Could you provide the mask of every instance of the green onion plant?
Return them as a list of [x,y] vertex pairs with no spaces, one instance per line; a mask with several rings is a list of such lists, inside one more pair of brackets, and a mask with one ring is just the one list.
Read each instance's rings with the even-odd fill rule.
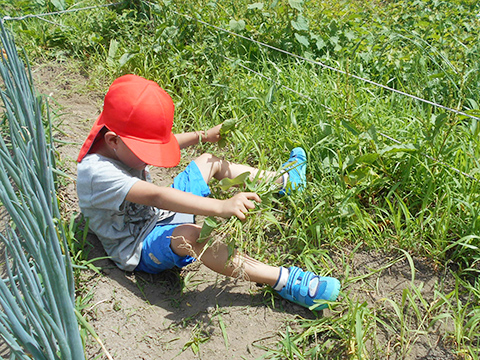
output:
[[1,92],[7,126],[2,126],[2,136],[0,142],[0,201],[9,214],[10,221],[0,236],[5,248],[4,274],[0,282],[0,334],[10,350],[10,359],[85,359],[75,307],[75,297],[72,267],[56,194],[55,165],[54,150],[50,127],[45,130],[44,123],[49,124],[48,107],[36,93],[29,69],[19,57],[12,35],[7,32],[1,23],[2,58],[0,64],[0,71],[3,81]]

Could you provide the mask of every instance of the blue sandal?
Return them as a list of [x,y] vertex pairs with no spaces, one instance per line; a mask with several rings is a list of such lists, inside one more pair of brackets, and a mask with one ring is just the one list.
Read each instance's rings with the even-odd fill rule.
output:
[[[282,290],[278,291],[279,295],[288,300],[305,307],[309,308],[316,304],[316,300],[320,300],[335,301],[338,296],[340,289],[340,281],[331,277],[324,277],[318,276],[309,271],[304,271],[297,267],[290,267],[287,283]],[[311,310],[321,310],[327,308],[328,304],[320,304]]]
[[280,195],[290,194],[294,190],[298,191],[302,191],[306,183],[306,173],[307,159],[305,151],[302,148],[298,147],[291,151],[289,160],[283,164],[283,169],[288,173],[289,179],[287,185],[285,186],[279,191]]

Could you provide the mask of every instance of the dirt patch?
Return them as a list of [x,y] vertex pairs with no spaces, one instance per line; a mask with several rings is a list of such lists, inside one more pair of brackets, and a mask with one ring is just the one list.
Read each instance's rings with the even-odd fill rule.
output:
[[[299,317],[314,319],[314,315],[308,310],[272,296],[262,288],[246,282],[229,279],[214,273],[197,262],[180,271],[170,271],[154,276],[142,273],[127,273],[118,269],[108,260],[99,260],[95,264],[103,269],[101,275],[87,272],[83,274],[82,282],[85,286],[84,296],[92,295],[84,313],[113,358],[118,360],[147,359],[254,359],[266,355],[265,347],[274,347],[287,325]],[[61,196],[65,213],[79,212],[75,191],[76,158],[81,145],[92,124],[100,112],[104,94],[108,86],[88,91],[90,79],[71,64],[59,63],[47,63],[33,67],[36,89],[49,97],[54,116],[59,121],[56,135],[62,142],[58,146],[61,165],[72,178],[63,184]],[[377,252],[361,252],[342,256],[348,260],[338,261],[334,275],[342,279],[348,268],[349,278],[360,277],[344,286],[344,297],[366,302],[370,307],[378,307],[381,301],[385,311],[392,311],[385,299],[401,300],[402,293],[412,282],[411,266],[405,259],[392,264],[393,258]],[[412,341],[410,354],[404,355],[391,353],[388,358],[430,359],[449,359],[454,357],[443,346],[435,328],[431,333],[423,334]],[[422,292],[427,300],[442,281],[429,266],[416,261],[415,285],[422,286]],[[154,183],[161,184],[170,183],[176,171],[158,169],[153,172]],[[89,236],[89,257],[93,259],[106,255],[95,236]],[[88,358],[106,358],[97,344],[93,342],[87,345]],[[379,333],[378,341],[388,347],[391,342],[391,332]],[[381,354],[372,354],[372,358],[386,358]],[[323,315],[332,316],[328,310]],[[192,151],[187,157],[195,156]]]
[[[415,257],[408,258],[404,253],[391,254],[378,251],[364,251],[349,253],[348,248],[343,255],[349,259],[339,264],[338,268],[350,272],[349,283],[344,285],[346,293],[345,298],[361,307],[363,305],[377,316],[377,323],[375,327],[371,326],[370,330],[375,332],[375,343],[385,345],[378,347],[382,351],[375,350],[369,353],[371,359],[456,359],[444,336],[446,332],[454,333],[453,323],[437,322],[433,319],[438,314],[436,305],[442,301],[439,294],[447,294],[454,290],[455,283],[451,276],[434,270],[432,266],[423,259]],[[366,344],[367,348],[375,349],[372,338]],[[398,346],[402,341],[407,345],[402,348]]]

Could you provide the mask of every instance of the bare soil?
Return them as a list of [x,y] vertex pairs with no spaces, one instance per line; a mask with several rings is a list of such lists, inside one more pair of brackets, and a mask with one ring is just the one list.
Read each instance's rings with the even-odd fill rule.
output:
[[[82,276],[83,296],[92,295],[84,314],[98,334],[111,357],[118,360],[151,359],[256,359],[266,354],[265,347],[275,347],[281,333],[299,317],[314,318],[314,314],[306,309],[277,298],[273,305],[271,295],[256,285],[219,276],[197,262],[181,271],[173,270],[154,276],[143,273],[127,273],[118,269],[110,260],[99,260],[94,263],[103,269],[100,275],[86,270]],[[60,62],[38,64],[32,69],[37,90],[49,97],[56,121],[61,121],[56,136],[63,141],[58,146],[61,167],[73,178],[64,184],[61,195],[66,216],[79,212],[75,189],[76,157],[83,141],[102,107],[103,96],[109,84],[96,81],[96,87],[92,90],[92,80],[74,65]],[[348,285],[343,290],[350,299],[358,298],[372,306],[386,298],[398,299],[411,280],[410,266],[407,261],[402,261],[364,280]],[[346,264],[350,266],[350,276],[370,273],[376,269],[381,269],[393,259],[376,251],[351,254],[346,249],[343,254],[332,254],[332,258],[348,258],[347,262],[340,262],[334,275],[342,280]],[[452,353],[443,347],[442,338],[434,331],[411,344],[412,350],[406,359],[452,359]],[[417,271],[416,282],[424,284],[422,292],[426,298],[430,297],[438,283],[442,282],[439,275],[418,259],[415,264]],[[89,235],[89,259],[105,256],[102,246],[93,235]],[[159,169],[154,172],[154,183],[168,184],[177,171]],[[87,346],[88,359],[107,359],[99,344],[92,340]],[[388,347],[392,340],[389,334],[379,334],[378,341]],[[322,316],[333,316],[327,309]],[[390,359],[399,359],[393,351]],[[194,152],[185,155],[193,158]]]

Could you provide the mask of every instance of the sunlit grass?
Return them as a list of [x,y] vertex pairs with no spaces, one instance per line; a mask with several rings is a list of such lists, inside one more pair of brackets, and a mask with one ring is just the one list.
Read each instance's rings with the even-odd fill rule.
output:
[[[223,148],[204,146],[205,150],[262,168],[279,169],[293,146],[304,146],[309,156],[307,191],[279,200],[272,209],[276,222],[262,213],[246,223],[229,224],[229,231],[238,235],[234,244],[261,260],[277,264],[296,264],[324,275],[331,274],[342,279],[345,292],[328,316],[309,321],[303,319],[280,333],[282,340],[268,353],[273,358],[364,358],[407,357],[413,344],[432,333],[439,334],[441,342],[460,358],[478,358],[479,326],[478,291],[480,210],[479,205],[479,121],[450,113],[335,72],[290,57],[208,27],[189,18],[173,13],[172,9],[230,30],[230,20],[245,19],[247,26],[240,33],[334,67],[478,116],[480,99],[478,89],[480,56],[478,32],[478,3],[380,2],[375,5],[357,2],[267,2],[260,4],[188,2],[171,1],[159,4],[155,10],[129,2],[124,10],[106,9],[56,18],[61,27],[31,19],[23,24],[7,24],[16,30],[30,54],[66,61],[72,56],[80,60],[92,77],[110,79],[129,71],[155,80],[171,94],[176,106],[175,131],[183,131],[208,127],[235,118],[238,131]],[[375,289],[375,284],[366,284],[367,278],[355,274],[347,257],[338,256],[350,249],[350,256],[373,249],[406,261],[414,255],[455,280],[455,287],[445,290],[441,281],[426,299],[420,283],[413,281],[392,297],[369,302],[355,293],[365,286]],[[299,25],[297,5],[309,21],[308,32]],[[309,48],[296,41],[295,33],[309,39]],[[265,75],[266,79],[244,67]],[[414,279],[415,268],[409,268]]]

